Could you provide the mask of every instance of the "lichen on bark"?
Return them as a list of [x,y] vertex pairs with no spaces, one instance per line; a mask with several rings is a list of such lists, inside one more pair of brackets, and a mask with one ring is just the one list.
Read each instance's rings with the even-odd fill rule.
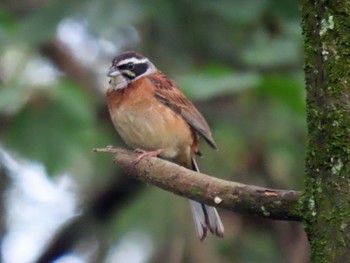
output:
[[306,161],[306,188],[303,198],[305,223],[305,227],[311,246],[311,262],[350,262],[350,130],[350,1],[346,0],[332,1],[314,1],[302,0],[302,13],[303,19],[302,24],[305,43],[305,72],[306,78],[307,100],[308,142]]

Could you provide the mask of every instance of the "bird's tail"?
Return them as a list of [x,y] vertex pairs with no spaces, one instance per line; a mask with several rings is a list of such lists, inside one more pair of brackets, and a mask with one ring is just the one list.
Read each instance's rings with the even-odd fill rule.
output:
[[[216,209],[213,207],[197,202],[198,201],[189,200],[192,210],[199,237],[202,242],[206,237],[208,230],[209,230],[215,235],[219,237],[223,237],[224,231],[224,227]],[[194,158],[192,156],[192,170],[199,172],[199,170]]]

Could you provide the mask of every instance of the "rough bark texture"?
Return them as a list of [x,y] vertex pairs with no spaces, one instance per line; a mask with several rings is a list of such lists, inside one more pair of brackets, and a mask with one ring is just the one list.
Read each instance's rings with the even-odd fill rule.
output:
[[118,148],[102,148],[94,151],[115,153],[115,162],[120,166],[127,171],[129,175],[138,179],[179,195],[210,205],[241,213],[245,213],[271,219],[301,221],[299,205],[300,192],[291,190],[284,190],[270,189],[223,180],[186,169],[173,163],[156,158],[144,158],[136,162],[138,155],[130,151]]
[[326,1],[316,1],[302,0],[303,32],[305,39],[305,68],[307,92],[308,147],[306,161],[306,187],[303,199],[306,230],[311,246],[311,262],[350,262],[350,138],[350,10],[350,0]]

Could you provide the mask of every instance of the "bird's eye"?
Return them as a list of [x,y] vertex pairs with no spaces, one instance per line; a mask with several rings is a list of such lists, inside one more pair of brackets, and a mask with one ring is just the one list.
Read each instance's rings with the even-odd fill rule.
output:
[[133,70],[135,66],[134,63],[130,62],[126,64],[127,69],[129,70]]

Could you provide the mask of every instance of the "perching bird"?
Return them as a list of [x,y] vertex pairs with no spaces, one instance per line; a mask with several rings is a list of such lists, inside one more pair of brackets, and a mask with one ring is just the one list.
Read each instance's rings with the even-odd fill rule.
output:
[[[195,171],[199,171],[194,156],[199,153],[199,140],[198,135],[202,136],[211,147],[216,148],[210,129],[204,118],[191,102],[186,98],[173,81],[168,78],[152,64],[150,60],[143,56],[134,52],[124,52],[113,59],[112,64],[108,72],[110,79],[110,85],[106,93],[106,97],[112,122],[125,143],[143,153],[139,156],[139,160],[146,156],[158,156]],[[190,200],[191,206],[200,240],[204,240],[209,230],[218,237],[223,237],[224,228],[216,208]]]

